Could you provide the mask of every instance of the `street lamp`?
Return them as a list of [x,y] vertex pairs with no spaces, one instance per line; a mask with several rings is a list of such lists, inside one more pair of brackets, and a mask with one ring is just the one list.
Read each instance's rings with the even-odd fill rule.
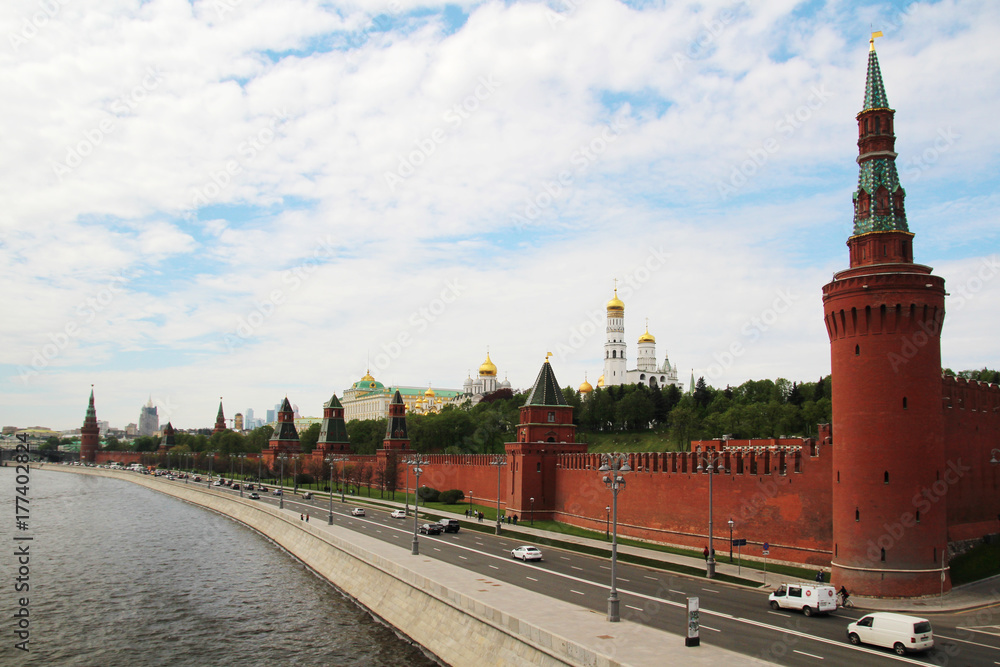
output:
[[283,501],[284,497],[283,490],[283,474],[284,464],[288,457],[285,453],[283,453],[277,457],[280,463],[279,491],[280,492],[279,499],[279,509],[283,509]]
[[728,523],[730,530],[730,565],[733,558],[733,530],[735,523],[731,517],[728,521]]
[[610,539],[610,510],[611,510],[610,506],[606,506],[606,539]]
[[297,493],[297,465],[299,458],[298,454],[292,458],[293,462],[293,495]]
[[[709,535],[708,556],[706,560],[706,577],[711,578],[715,577],[716,563],[714,556],[713,539],[713,479],[718,470],[719,464],[719,458],[718,453],[713,447],[706,452],[707,465],[702,459],[697,468],[698,473],[707,472],[709,476],[709,492],[708,521]],[[723,438],[723,443],[726,439],[727,438]]]
[[472,517],[473,513],[472,508],[473,492],[471,489],[469,492],[469,516]]
[[611,573],[611,587],[608,602],[608,622],[620,622],[619,610],[620,602],[617,591],[616,582],[617,550],[617,497],[620,490],[624,489],[625,485],[624,474],[631,471],[626,454],[601,454],[601,460],[602,464],[598,469],[607,488],[612,491],[612,505],[613,523]]
[[502,455],[495,455],[490,464],[496,466],[498,475],[497,488],[496,526],[495,534],[500,536],[501,532],[500,502],[501,467],[506,464],[506,456]]
[[529,513],[530,525],[533,526],[533,508],[534,498],[532,497],[530,498],[529,499]]
[[240,475],[241,479],[240,486],[240,497],[243,498],[244,494],[245,479],[243,473],[244,464],[246,457],[246,453],[241,453],[237,455],[240,460]]
[[207,455],[209,459],[208,486],[210,489],[212,482],[212,465],[214,460],[215,454],[214,452],[209,452]]
[[409,467],[408,462],[404,460],[404,465],[406,465],[404,476],[404,515],[408,516],[409,507],[408,500],[409,482],[408,484]]
[[258,463],[258,469],[257,482],[259,486],[261,479],[261,475],[262,455],[262,451],[258,453],[257,459]]
[[330,467],[330,478],[329,501],[329,506],[328,525],[333,525],[333,520],[332,507],[334,490],[333,485],[333,477],[334,463],[344,459],[341,457],[326,456],[323,460],[328,463]]
[[415,492],[414,515],[414,524],[412,545],[411,552],[412,555],[419,555],[418,530],[418,520],[419,514],[418,510],[419,504],[419,477],[422,472],[421,465],[426,465],[430,462],[418,455],[404,463],[408,466],[413,466],[415,477]]

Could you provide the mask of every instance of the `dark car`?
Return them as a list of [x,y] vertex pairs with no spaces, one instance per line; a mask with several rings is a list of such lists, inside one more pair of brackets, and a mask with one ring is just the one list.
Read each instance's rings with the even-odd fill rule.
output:
[[438,535],[443,532],[444,528],[440,523],[424,523],[419,528],[420,533],[431,535]]
[[458,533],[460,529],[460,522],[456,519],[441,519],[438,523],[442,528],[444,532]]

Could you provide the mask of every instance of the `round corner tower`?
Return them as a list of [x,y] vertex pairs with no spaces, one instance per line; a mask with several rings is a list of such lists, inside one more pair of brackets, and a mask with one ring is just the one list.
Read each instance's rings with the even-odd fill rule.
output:
[[873,39],[869,55],[864,107],[857,117],[859,133],[859,184],[854,196],[854,233],[848,240],[850,268],[836,274],[823,289],[825,322],[831,343],[833,402],[833,433],[832,580],[855,594],[885,597],[906,597],[939,593],[942,585],[942,559],[947,546],[946,498],[932,492],[945,469],[943,430],[940,334],[945,312],[944,279],[931,274],[932,268],[913,263],[912,238],[905,219],[904,196],[895,166],[893,110],[888,107]]

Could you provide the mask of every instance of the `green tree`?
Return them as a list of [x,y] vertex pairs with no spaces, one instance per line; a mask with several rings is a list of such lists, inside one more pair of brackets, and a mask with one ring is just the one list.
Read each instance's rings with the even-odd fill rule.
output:
[[380,448],[384,440],[387,423],[386,418],[376,420],[353,420],[346,423],[346,428],[353,453],[372,455]]
[[300,445],[302,452],[308,454],[312,452],[317,443],[321,428],[321,423],[313,423],[299,434]]

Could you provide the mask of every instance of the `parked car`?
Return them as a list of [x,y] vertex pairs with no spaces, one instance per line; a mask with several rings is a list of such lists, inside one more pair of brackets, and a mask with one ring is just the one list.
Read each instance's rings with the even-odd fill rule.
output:
[[827,614],[837,610],[836,590],[833,586],[804,583],[789,583],[780,585],[778,589],[770,594],[768,600],[772,609],[786,609],[801,610],[806,617],[815,614]]
[[256,492],[251,492],[248,497],[249,499],[253,499],[255,500],[260,499],[260,495]]
[[240,488],[240,484],[236,483],[233,483],[231,488],[234,490],[239,490]]
[[393,518],[406,518],[406,512],[402,509],[396,509],[391,512],[390,517]]
[[249,491],[253,491],[254,489],[254,485],[249,483],[244,485],[244,489]]
[[519,559],[523,561],[533,560],[534,561],[542,561],[542,552],[536,547],[528,545],[523,545],[517,547],[511,551],[512,558]]
[[268,490],[268,488],[266,486],[262,485],[258,485],[257,491],[258,490],[262,492],[267,492]]
[[272,491],[272,495],[277,496],[281,496],[282,494],[282,490],[280,489],[275,489]]
[[301,494],[303,499],[308,500],[312,499],[313,496],[312,493],[307,491],[308,492],[304,492]]
[[430,535],[438,535],[443,532],[443,528],[440,523],[424,523],[419,528],[419,532]]
[[364,508],[353,508],[350,513],[354,516],[366,516],[366,513]]
[[933,632],[930,622],[923,618],[901,614],[885,612],[876,612],[867,615],[847,626],[848,641],[856,645],[864,643],[893,649],[900,656],[909,651],[926,651],[934,646]]
[[[199,482],[203,481],[201,477],[199,476],[195,476],[193,479],[194,482]],[[145,473],[148,474],[148,472]]]
[[220,487],[224,485],[223,484],[221,480],[217,480],[213,485],[214,486]]
[[458,533],[460,529],[460,522],[456,519],[452,519],[445,518],[441,519],[437,522],[441,525],[444,532],[449,532]]

